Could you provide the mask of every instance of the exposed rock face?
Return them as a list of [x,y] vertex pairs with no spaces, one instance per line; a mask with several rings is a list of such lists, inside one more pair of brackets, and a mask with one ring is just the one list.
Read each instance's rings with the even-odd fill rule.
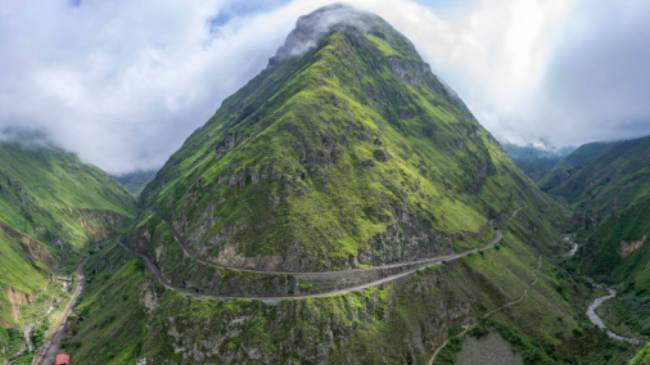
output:
[[637,251],[644,245],[647,239],[647,235],[643,235],[641,239],[634,241],[621,241],[619,248],[618,253],[621,258],[624,258]]
[[6,290],[6,296],[11,306],[11,310],[12,318],[15,322],[19,321],[20,317],[19,318],[20,308],[23,306],[31,303],[32,299],[30,295],[26,293],[21,292],[9,286]]
[[[442,343],[451,329],[472,323],[475,310],[473,300],[447,295],[456,285],[444,277],[450,273],[427,274],[427,279],[415,282],[406,282],[388,298],[374,292],[354,299],[355,306],[351,308],[345,298],[331,298],[317,306],[305,301],[292,301],[271,305],[255,303],[238,303],[238,310],[223,310],[217,315],[199,319],[188,315],[184,312],[169,314],[162,320],[155,323],[155,343],[167,343],[173,351],[171,355],[154,355],[148,362],[159,364],[234,364],[253,363],[260,364],[299,363],[321,364],[338,363],[346,364],[387,362],[389,357],[393,363],[424,363],[434,344]],[[358,338],[358,327],[377,322],[400,323],[405,320],[400,315],[401,301],[410,298],[422,298],[427,304],[425,308],[426,314],[418,313],[400,328],[400,339],[392,353],[383,353],[387,348],[366,344],[368,348],[363,347],[363,338]],[[271,351],[264,336],[275,336],[281,334]],[[258,328],[255,336],[251,332],[251,328]]]
[[426,257],[433,257],[442,255],[452,253],[452,238],[442,233],[431,230],[429,225],[424,222],[417,222],[416,218],[405,214],[401,218],[400,223],[392,225],[384,232],[378,235],[371,240],[372,252],[361,252],[358,256],[358,262],[365,264],[377,265],[396,262],[405,261]]
[[397,57],[390,57],[388,59],[391,69],[397,76],[401,80],[411,86],[416,86],[424,80],[431,74],[431,70],[428,64],[422,62],[417,60],[408,60]]
[[232,133],[227,133],[222,141],[217,144],[215,148],[217,154],[217,158],[221,158],[226,153],[230,150],[234,148],[244,137],[244,136],[236,132]]

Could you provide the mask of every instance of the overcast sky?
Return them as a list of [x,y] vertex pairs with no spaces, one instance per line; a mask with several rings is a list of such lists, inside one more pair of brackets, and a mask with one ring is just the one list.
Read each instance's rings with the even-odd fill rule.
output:
[[[186,137],[212,115],[224,99],[263,69],[294,25],[297,17],[332,1],[322,0],[137,0],[68,0],[34,1],[0,0],[0,129],[6,137],[25,131],[37,132],[58,145],[78,153],[84,159],[114,173],[159,167],[182,143]],[[575,0],[349,0],[349,4],[378,13],[411,39],[431,68],[458,92],[482,123],[498,138],[520,143],[543,140],[557,146],[650,134],[650,2],[645,0],[592,1]]]

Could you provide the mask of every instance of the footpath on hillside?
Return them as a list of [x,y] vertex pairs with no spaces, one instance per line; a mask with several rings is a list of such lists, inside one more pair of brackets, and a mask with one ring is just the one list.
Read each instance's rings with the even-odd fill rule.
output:
[[438,355],[448,344],[451,339],[456,338],[461,338],[471,330],[480,324],[480,322],[507,308],[515,305],[523,301],[527,296],[531,288],[538,282],[539,278],[538,274],[542,264],[542,258],[541,254],[538,258],[538,264],[536,269],[534,272],[534,278],[526,287],[520,296],[515,299],[493,309],[489,311],[479,318],[481,319],[470,325],[464,326],[462,331],[456,335],[449,337],[439,346],[434,350],[433,354],[428,363],[428,365],[433,365]]

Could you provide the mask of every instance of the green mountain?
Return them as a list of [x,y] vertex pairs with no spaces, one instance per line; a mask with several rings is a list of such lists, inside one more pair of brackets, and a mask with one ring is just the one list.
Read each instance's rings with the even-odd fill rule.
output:
[[625,283],[619,312],[644,334],[650,335],[650,245],[648,238],[650,234],[650,137],[610,143],[597,143],[583,146],[556,167],[544,180],[542,189],[561,196],[576,207],[582,216],[583,230],[587,247],[583,251],[584,260],[583,269],[592,274],[601,276],[606,280],[616,283]]
[[528,364],[611,363],[632,357],[632,350],[624,345],[610,347],[607,337],[589,325],[582,311],[592,294],[583,283],[572,279],[557,263],[568,248],[558,232],[568,214],[519,171],[491,135],[480,125],[457,95],[433,74],[406,38],[377,16],[335,4],[303,16],[266,69],[228,99],[205,125],[192,134],[143,191],[139,203],[142,209],[128,237],[91,255],[86,266],[87,288],[74,312],[84,321],[76,321],[64,346],[82,364],[154,363],[159,364],[304,364],[319,363],[346,364],[447,364],[479,344],[472,339],[490,336],[501,350]]
[[[459,98],[432,74],[410,42],[379,18],[359,14],[365,30],[359,33],[351,24],[337,23],[316,47],[297,57],[290,57],[321,29],[310,22],[320,19],[318,13],[312,18],[304,18],[267,69],[227,100],[205,126],[196,131],[172,157],[142,194],[142,203],[147,209],[140,219],[149,236],[167,229],[163,221],[170,223],[199,257],[229,266],[292,271],[316,271],[386,263],[452,251],[452,240],[482,234],[490,220],[513,213],[512,200],[539,205],[547,204],[540,194],[524,183],[496,141],[482,128]],[[175,246],[174,242],[139,242],[151,254],[160,247]]]
[[[542,189],[554,195],[562,197],[571,203],[579,203],[579,200],[585,200],[590,195],[586,191],[594,189],[594,181],[589,181],[590,177],[594,177],[599,174],[603,175],[609,172],[608,169],[616,166],[608,166],[610,163],[607,159],[603,160],[600,159],[611,151],[610,159],[618,154],[622,159],[622,163],[625,163],[626,157],[622,156],[620,152],[612,151],[627,143],[625,142],[597,142],[584,145],[580,147],[561,161],[539,181]],[[605,195],[601,195],[602,200],[606,200],[610,196]]]
[[131,217],[134,213],[134,203],[126,191],[113,182],[110,177],[95,167],[83,163],[74,155],[55,148],[43,147],[30,147],[3,141],[0,145],[0,360],[11,355],[18,345],[16,341],[22,344],[22,326],[39,324],[48,306],[61,299],[65,292],[55,275],[68,275],[84,255],[89,242],[103,239],[120,220]]
[[531,145],[520,146],[514,144],[506,143],[502,145],[508,155],[526,175],[535,181],[539,181],[561,161],[571,153],[575,149],[571,147],[566,147],[559,149],[547,149],[538,147]]

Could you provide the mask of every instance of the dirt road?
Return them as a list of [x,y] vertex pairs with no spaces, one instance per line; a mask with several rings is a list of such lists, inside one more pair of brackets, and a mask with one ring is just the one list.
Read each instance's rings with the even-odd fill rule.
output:
[[49,365],[54,363],[55,356],[59,350],[60,343],[64,336],[66,322],[71,313],[83,290],[84,286],[83,263],[77,267],[76,276],[78,284],[74,291],[72,296],[65,308],[61,319],[56,329],[50,337],[46,339],[41,347],[37,351],[33,358],[31,365]]

